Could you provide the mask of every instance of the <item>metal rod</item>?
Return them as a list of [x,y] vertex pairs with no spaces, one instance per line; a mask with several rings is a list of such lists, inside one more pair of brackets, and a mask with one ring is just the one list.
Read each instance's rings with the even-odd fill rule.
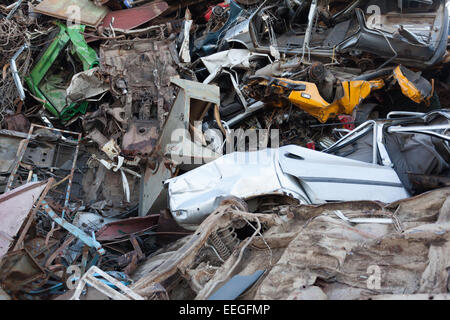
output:
[[389,127],[388,130],[389,133],[414,131],[420,131],[435,130],[450,129],[450,124],[442,124],[438,125],[420,126],[404,126],[406,127],[401,126],[397,126]]
[[310,8],[308,19],[308,24],[303,44],[302,55],[302,61],[304,58],[306,49],[309,48],[312,30],[314,22],[314,18],[316,14],[317,10],[317,0],[312,0],[312,2]]
[[67,188],[66,192],[64,205],[62,213],[62,217],[64,218],[65,213],[68,207],[70,194],[72,183],[75,167],[78,155],[79,149],[79,143],[81,140],[81,133],[78,134],[78,139],[75,151],[75,153],[72,165],[71,171]]
[[15,13],[20,6],[22,4],[23,0],[19,0],[16,4],[16,5],[9,13],[6,18],[7,20],[11,19],[11,18]]
[[16,61],[20,55],[24,50],[28,48],[28,44],[24,44],[14,55],[11,59],[10,62],[10,66],[13,78],[16,86],[18,90],[20,99],[24,102],[25,96],[24,90],[17,68]]

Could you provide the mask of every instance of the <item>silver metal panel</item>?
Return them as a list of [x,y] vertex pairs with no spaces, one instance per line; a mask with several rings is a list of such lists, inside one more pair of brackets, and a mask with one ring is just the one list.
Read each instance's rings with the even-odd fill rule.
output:
[[284,173],[294,176],[299,179],[309,195],[311,200],[315,203],[326,201],[349,201],[366,200],[381,201],[387,203],[409,197],[395,171],[390,167],[376,165],[327,154],[296,146],[287,146],[280,149],[280,165]]

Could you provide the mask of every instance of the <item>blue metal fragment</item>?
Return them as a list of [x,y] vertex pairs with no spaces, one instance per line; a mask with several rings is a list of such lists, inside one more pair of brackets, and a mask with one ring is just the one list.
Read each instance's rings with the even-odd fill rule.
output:
[[68,231],[79,239],[84,243],[90,247],[95,248],[100,255],[106,254],[104,250],[99,242],[95,240],[90,236],[85,233],[84,231],[73,225],[66,220],[58,216],[49,206],[47,202],[44,199],[42,202],[42,206],[46,213],[59,225]]

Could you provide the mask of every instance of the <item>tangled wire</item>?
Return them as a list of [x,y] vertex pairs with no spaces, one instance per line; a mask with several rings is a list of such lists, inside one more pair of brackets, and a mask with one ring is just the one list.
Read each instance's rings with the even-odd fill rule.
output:
[[26,26],[19,24],[13,20],[1,19],[0,22],[0,52],[2,53],[0,57],[0,63],[2,66],[8,63],[11,56],[25,43],[26,39],[25,35],[27,31]]
[[[29,38],[26,26],[19,24],[13,20],[1,19],[0,22],[0,66],[2,69],[2,73],[0,79],[0,123],[3,122],[4,115],[9,111],[15,111],[15,103],[18,97],[18,93],[10,69],[10,60],[15,53],[26,43],[29,45]],[[26,49],[16,62],[19,74],[23,75],[28,73],[31,63],[31,51]]]

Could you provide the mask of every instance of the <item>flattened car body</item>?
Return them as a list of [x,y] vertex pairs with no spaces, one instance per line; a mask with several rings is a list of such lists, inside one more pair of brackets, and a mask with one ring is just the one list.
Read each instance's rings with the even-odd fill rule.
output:
[[177,177],[167,180],[170,209],[175,220],[184,228],[191,229],[202,221],[217,207],[224,198],[234,196],[247,200],[268,195],[285,195],[295,199],[304,204],[313,204],[331,201],[370,200],[386,202],[395,201],[409,196],[403,187],[395,171],[390,167],[381,166],[348,159],[327,154],[293,145],[289,145],[276,149],[268,149],[252,152],[237,152],[229,154]]
[[[446,53],[448,22],[448,11],[445,0],[423,1],[391,1],[387,0],[353,1],[342,9],[338,6],[343,2],[334,1],[338,10],[328,11],[328,1],[315,1],[317,5],[308,5],[308,1],[302,1],[296,6],[290,8],[284,4],[280,4],[267,0],[251,14],[249,21],[244,21],[229,30],[223,39],[229,43],[239,43],[247,48],[258,52],[271,53],[271,47],[275,47],[280,53],[332,58],[337,55],[346,55],[357,63],[367,64],[367,55],[386,61],[398,63],[422,69],[440,62]],[[313,23],[314,28],[307,28],[311,21],[302,17],[310,17],[315,21],[319,15],[319,23]],[[274,15],[279,19],[270,19]]]

